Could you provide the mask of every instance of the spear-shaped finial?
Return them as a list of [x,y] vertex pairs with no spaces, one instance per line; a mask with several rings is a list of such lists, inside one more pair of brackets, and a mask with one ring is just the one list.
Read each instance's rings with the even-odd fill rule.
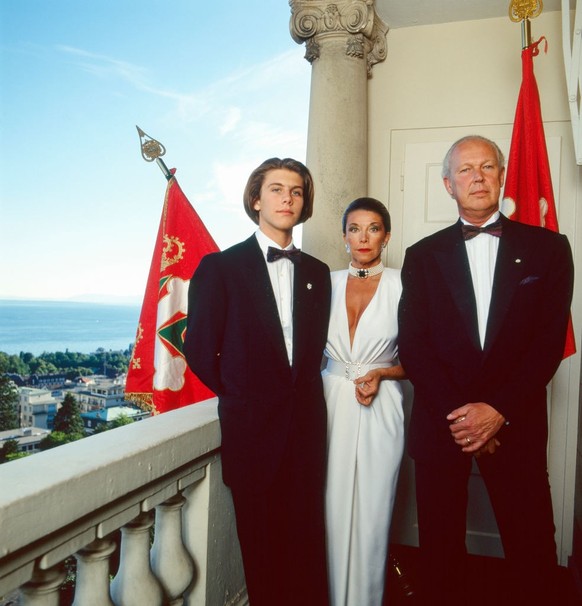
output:
[[521,22],[522,26],[522,49],[528,48],[531,44],[531,36],[530,19],[538,17],[541,13],[543,9],[543,0],[511,0],[509,7],[509,17],[512,22]]
[[137,130],[140,138],[141,154],[145,161],[151,162],[155,160],[162,171],[167,180],[171,179],[173,175],[167,167],[161,158],[166,152],[165,147],[158,141],[148,135],[136,125]]

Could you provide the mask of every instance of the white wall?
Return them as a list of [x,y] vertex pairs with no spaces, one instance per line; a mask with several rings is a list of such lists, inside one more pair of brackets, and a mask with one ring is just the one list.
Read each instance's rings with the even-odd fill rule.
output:
[[[521,79],[521,27],[507,18],[501,18],[390,30],[387,36],[388,54],[386,61],[375,66],[370,84],[369,106],[370,144],[369,171],[369,194],[387,200],[386,166],[389,162],[389,137],[391,129],[450,127],[467,125],[467,135],[472,125],[512,123]],[[550,12],[532,21],[532,39],[536,41],[542,34],[548,39],[548,54],[541,53],[534,61],[534,69],[540,92],[544,122],[570,120],[566,94],[566,86],[563,63],[560,12]]]

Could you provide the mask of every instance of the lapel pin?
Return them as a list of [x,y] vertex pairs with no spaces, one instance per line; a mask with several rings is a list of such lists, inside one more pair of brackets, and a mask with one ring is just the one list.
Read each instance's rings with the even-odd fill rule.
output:
[[307,289],[310,290],[312,289],[312,285],[311,283],[307,283]]

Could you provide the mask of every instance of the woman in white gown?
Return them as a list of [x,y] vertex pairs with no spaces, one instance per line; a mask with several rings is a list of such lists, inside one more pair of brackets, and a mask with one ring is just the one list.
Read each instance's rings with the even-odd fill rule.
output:
[[342,220],[344,239],[351,261],[347,270],[332,272],[332,294],[331,317],[325,354],[328,363],[322,374],[328,411],[328,466],[326,492],[326,522],[331,606],[381,606],[383,598],[390,523],[404,441],[402,391],[398,380],[404,378],[404,372],[398,361],[397,334],[397,308],[401,292],[400,271],[383,267],[380,255],[390,239],[390,217],[384,205],[373,198],[358,198],[347,207]]

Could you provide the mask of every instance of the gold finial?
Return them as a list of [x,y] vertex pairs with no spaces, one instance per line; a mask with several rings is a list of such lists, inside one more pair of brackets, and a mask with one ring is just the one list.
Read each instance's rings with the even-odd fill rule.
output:
[[522,38],[522,49],[528,48],[531,44],[531,34],[530,19],[537,17],[540,15],[543,9],[543,0],[511,0],[509,8],[509,17],[512,22],[521,22]]
[[161,158],[166,152],[165,147],[158,141],[148,135],[136,125],[137,130],[140,138],[141,150],[141,154],[145,161],[151,162],[155,160],[162,171],[167,180],[170,180],[173,176]]
[[146,134],[143,130],[136,126],[140,138],[142,158],[149,162],[153,161],[157,158],[163,156],[166,152],[165,147],[158,141]]
[[543,9],[543,0],[511,0],[509,8],[509,19],[514,22],[519,22],[525,19],[530,19],[538,17],[541,13]]

